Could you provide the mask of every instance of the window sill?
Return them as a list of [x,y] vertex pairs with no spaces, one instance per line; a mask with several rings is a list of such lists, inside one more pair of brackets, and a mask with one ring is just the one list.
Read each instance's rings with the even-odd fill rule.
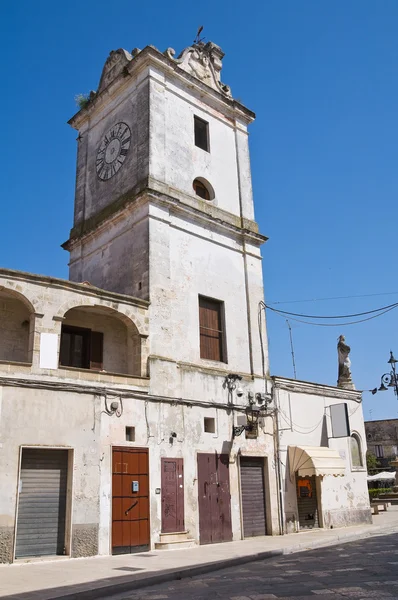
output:
[[149,380],[149,377],[127,373],[113,372],[103,370],[91,369],[86,369],[82,368],[59,365],[58,369],[68,372],[80,374],[82,379],[86,375],[100,378],[98,379],[104,378],[104,379],[113,377],[120,378],[138,379]]
[[363,467],[357,467],[351,466],[351,472],[367,472],[367,468]]
[[0,365],[23,366],[21,367],[31,367],[33,363],[29,362],[18,361],[6,360],[0,360]]

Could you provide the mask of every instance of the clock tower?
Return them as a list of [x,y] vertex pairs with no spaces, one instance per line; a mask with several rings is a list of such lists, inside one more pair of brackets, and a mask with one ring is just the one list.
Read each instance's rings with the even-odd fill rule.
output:
[[[172,47],[162,52],[151,46],[129,52],[122,49],[111,52],[104,66],[98,89],[91,93],[86,105],[68,122],[79,131],[74,220],[69,240],[62,246],[70,252],[70,279],[77,282],[87,281],[97,287],[150,301],[151,354],[192,363],[208,355],[207,364],[258,375],[267,370],[267,352],[262,364],[257,315],[259,301],[264,298],[260,246],[267,239],[259,233],[254,217],[247,128],[256,115],[232,97],[231,89],[220,80],[223,52],[217,44],[198,42],[187,48],[177,58]],[[205,302],[219,302],[218,330],[223,337],[216,357],[211,356],[212,349],[198,351],[199,337],[208,327],[199,320],[210,310]],[[201,337],[200,344],[214,344]],[[227,333],[233,326],[234,337]]]

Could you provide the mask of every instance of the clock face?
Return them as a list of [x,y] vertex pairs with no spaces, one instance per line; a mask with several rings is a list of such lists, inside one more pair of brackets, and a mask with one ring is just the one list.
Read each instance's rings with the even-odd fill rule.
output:
[[104,136],[99,147],[96,160],[96,169],[99,179],[104,181],[108,180],[119,171],[124,162],[130,146],[131,140],[131,132],[129,127],[125,122],[121,122],[114,125]]

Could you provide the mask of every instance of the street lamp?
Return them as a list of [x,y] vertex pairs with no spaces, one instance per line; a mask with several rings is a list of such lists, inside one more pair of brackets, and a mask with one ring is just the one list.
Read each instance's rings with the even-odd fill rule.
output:
[[389,387],[393,388],[396,396],[398,396],[398,382],[396,370],[396,363],[398,362],[395,358],[392,351],[390,351],[390,358],[388,361],[391,367],[391,371],[382,375],[381,378],[381,384],[379,388],[375,388],[371,391],[373,395],[380,391],[387,391]]
[[246,420],[247,425],[233,426],[233,437],[239,436],[245,431],[252,433],[254,437],[257,437],[257,427],[260,416],[264,416],[266,412],[267,406],[265,405],[260,407],[256,406],[252,403],[251,403],[245,408]]

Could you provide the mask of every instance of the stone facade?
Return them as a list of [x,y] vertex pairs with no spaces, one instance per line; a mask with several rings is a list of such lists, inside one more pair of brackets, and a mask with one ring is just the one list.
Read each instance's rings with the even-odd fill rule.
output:
[[381,467],[388,467],[390,462],[398,456],[398,419],[388,419],[384,420],[369,421],[365,422],[365,427],[368,450],[377,457],[378,460]]
[[[30,449],[67,450],[67,466],[64,545],[60,552],[72,557],[111,554],[113,546],[113,475],[128,463],[112,464],[114,452],[143,449],[148,452],[149,548],[162,540],[162,459],[183,459],[184,525],[190,543],[201,543],[199,456],[227,456],[232,540],[244,537],[240,460],[250,457],[261,460],[265,484],[262,508],[267,535],[279,535],[297,521],[295,493],[284,470],[286,446],[304,441],[316,446],[329,445],[345,454],[346,474],[341,478],[326,477],[321,483],[321,523],[328,528],[369,520],[365,470],[350,465],[349,440],[329,440],[321,423],[327,398],[350,406],[350,424],[365,443],[359,393],[269,377],[267,338],[264,318],[259,331],[258,310],[264,294],[260,247],[267,238],[259,233],[254,217],[247,129],[255,115],[232,98],[230,88],[220,81],[222,50],[213,43],[193,45],[177,58],[170,48],[164,54],[149,46],[143,50],[112,52],[104,67],[98,91],[69,123],[79,131],[74,224],[65,247],[70,253],[70,282],[0,268],[0,560],[7,562],[16,557],[23,457]],[[214,299],[222,306],[222,355],[217,359],[203,358],[201,350],[199,298]],[[194,116],[208,123],[209,152],[194,143]],[[236,427],[248,424],[247,408],[263,409],[256,428],[238,435]],[[209,201],[195,194],[192,182],[198,178],[213,191]],[[121,160],[117,167],[111,153],[119,147]],[[293,422],[302,426],[306,435],[294,433]],[[311,414],[311,422],[300,421],[303,414]],[[308,434],[313,417],[318,423]],[[126,516],[134,505],[122,508]],[[104,154],[110,161],[104,168]]]

